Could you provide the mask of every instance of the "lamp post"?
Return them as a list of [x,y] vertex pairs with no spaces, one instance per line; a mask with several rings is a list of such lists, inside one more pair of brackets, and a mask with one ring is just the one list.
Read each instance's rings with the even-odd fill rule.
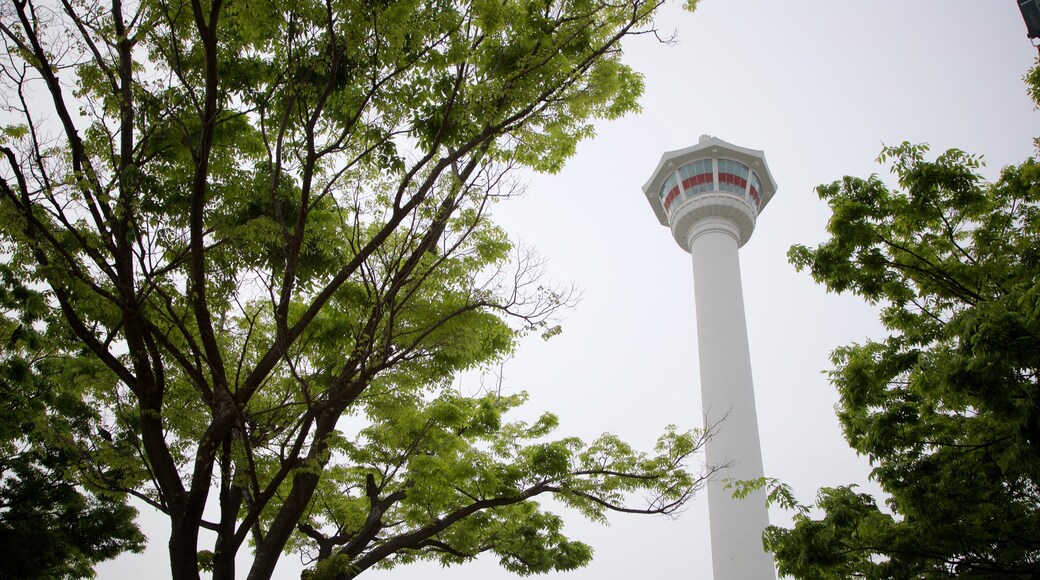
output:
[[1027,36],[1031,39],[1040,38],[1040,1],[1036,0],[1018,0],[1020,10],[1027,28]]
[[[707,428],[717,425],[717,431],[706,445],[706,458],[710,465],[729,465],[722,473],[724,478],[745,480],[763,477],[763,473],[739,264],[738,249],[750,239],[759,213],[777,190],[762,152],[739,147],[713,137],[702,136],[699,143],[686,149],[665,153],[643,190],[661,224],[669,226],[678,245],[691,254],[693,263],[702,402]],[[742,500],[734,499],[721,480],[708,484],[708,497],[714,580],[760,580],[776,578],[771,557],[762,548],[761,535],[768,522],[764,490]]]

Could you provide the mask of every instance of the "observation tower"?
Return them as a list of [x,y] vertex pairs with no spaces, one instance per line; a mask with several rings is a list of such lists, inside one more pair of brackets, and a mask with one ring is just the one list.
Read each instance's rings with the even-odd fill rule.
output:
[[[693,147],[665,153],[643,190],[661,224],[669,226],[678,245],[691,254],[693,264],[702,403],[707,428],[716,427],[716,432],[706,445],[706,459],[710,465],[727,465],[720,477],[743,480],[763,477],[763,472],[739,263],[738,250],[751,238],[758,216],[777,190],[762,151],[746,149],[706,135]],[[765,490],[738,501],[720,480],[707,485],[714,580],[766,580],[776,578],[771,556],[763,550],[761,535],[768,523]]]

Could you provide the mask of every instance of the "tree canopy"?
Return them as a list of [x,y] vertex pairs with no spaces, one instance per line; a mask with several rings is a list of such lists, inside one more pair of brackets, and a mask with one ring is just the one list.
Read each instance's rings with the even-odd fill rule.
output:
[[5,312],[21,313],[21,320],[0,316],[0,336],[7,337],[0,363],[0,537],[0,578],[13,579],[81,577],[90,575],[92,565],[127,550],[140,550],[144,540],[133,524],[136,512],[115,497],[77,489],[69,472],[81,450],[67,444],[75,436],[90,435],[92,413],[85,402],[64,389],[63,382],[77,374],[68,371],[65,365],[48,356],[47,341],[33,326],[45,302],[44,296],[13,278],[11,269],[0,266],[0,276],[6,281],[0,288],[0,304]]
[[[884,149],[879,160],[891,164],[900,188],[892,190],[878,177],[843,179],[817,189],[831,207],[830,239],[814,249],[796,245],[789,253],[792,262],[834,292],[852,292],[881,307],[881,320],[891,336],[836,349],[831,379],[839,392],[838,416],[849,444],[873,463],[871,475],[889,497],[883,510],[876,499],[849,486],[820,489],[815,509],[799,505],[793,529],[769,528],[764,538],[774,553],[781,573],[805,579],[992,577],[1036,578],[1040,571],[1040,252],[1040,166],[1034,159],[1004,169],[996,182],[988,183],[980,176],[981,158],[953,149],[929,161],[926,146],[905,144]],[[791,502],[788,489],[774,490]]]
[[653,453],[638,452],[610,434],[590,443],[552,435],[558,421],[549,413],[528,424],[504,416],[526,399],[522,393],[459,393],[451,384],[457,373],[501,361],[526,333],[557,333],[554,316],[570,295],[539,280],[539,259],[515,246],[487,216],[491,205],[516,190],[515,167],[556,172],[598,119],[612,119],[636,109],[642,78],[622,62],[621,40],[652,31],[657,0],[487,1],[228,0],[50,1],[14,0],[0,8],[0,78],[6,115],[0,138],[0,293],[3,349],[3,489],[48,493],[57,513],[74,514],[52,528],[93,535],[93,543],[65,539],[69,576],[89,575],[89,564],[142,544],[125,501],[130,496],[168,515],[173,578],[235,578],[235,554],[252,549],[249,579],[269,578],[283,552],[308,554],[314,578],[352,578],[372,568],[429,559],[455,565],[488,551],[519,575],[571,569],[588,563],[592,548],[562,534],[562,520],[533,501],[548,494],[595,521],[611,510],[669,514],[681,508],[710,473],[687,466],[706,435],[668,429]]

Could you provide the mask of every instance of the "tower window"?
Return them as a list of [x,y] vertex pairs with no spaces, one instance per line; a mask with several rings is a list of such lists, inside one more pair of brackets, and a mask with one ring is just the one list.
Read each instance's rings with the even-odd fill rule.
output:
[[756,173],[752,172],[751,175],[751,186],[749,190],[749,196],[750,194],[752,204],[756,210],[759,209],[761,202],[761,196],[762,188],[760,179]]
[[678,198],[680,191],[673,172],[665,181],[660,190],[660,196],[665,209],[667,212],[674,201]]
[[682,188],[684,191],[684,196],[687,198],[697,194],[714,190],[714,181],[712,163],[712,159],[703,159],[686,165],[679,169],[679,173],[682,180]]
[[737,194],[743,197],[747,189],[747,180],[749,176],[749,168],[746,166],[736,161],[725,159],[719,159],[719,190]]

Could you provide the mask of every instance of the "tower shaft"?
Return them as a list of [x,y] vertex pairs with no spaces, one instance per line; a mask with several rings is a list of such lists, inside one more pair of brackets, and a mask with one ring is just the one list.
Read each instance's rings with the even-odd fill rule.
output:
[[[724,478],[743,480],[761,478],[763,474],[738,252],[738,231],[736,225],[726,218],[713,217],[700,219],[691,229],[688,242],[693,262],[702,403],[707,428],[715,428],[715,434],[705,447],[708,465],[730,465],[722,472]],[[742,500],[734,499],[723,481],[712,481],[708,487],[708,496],[714,580],[759,580],[775,578],[772,560],[762,547],[761,533],[768,524],[764,491],[757,492]]]

